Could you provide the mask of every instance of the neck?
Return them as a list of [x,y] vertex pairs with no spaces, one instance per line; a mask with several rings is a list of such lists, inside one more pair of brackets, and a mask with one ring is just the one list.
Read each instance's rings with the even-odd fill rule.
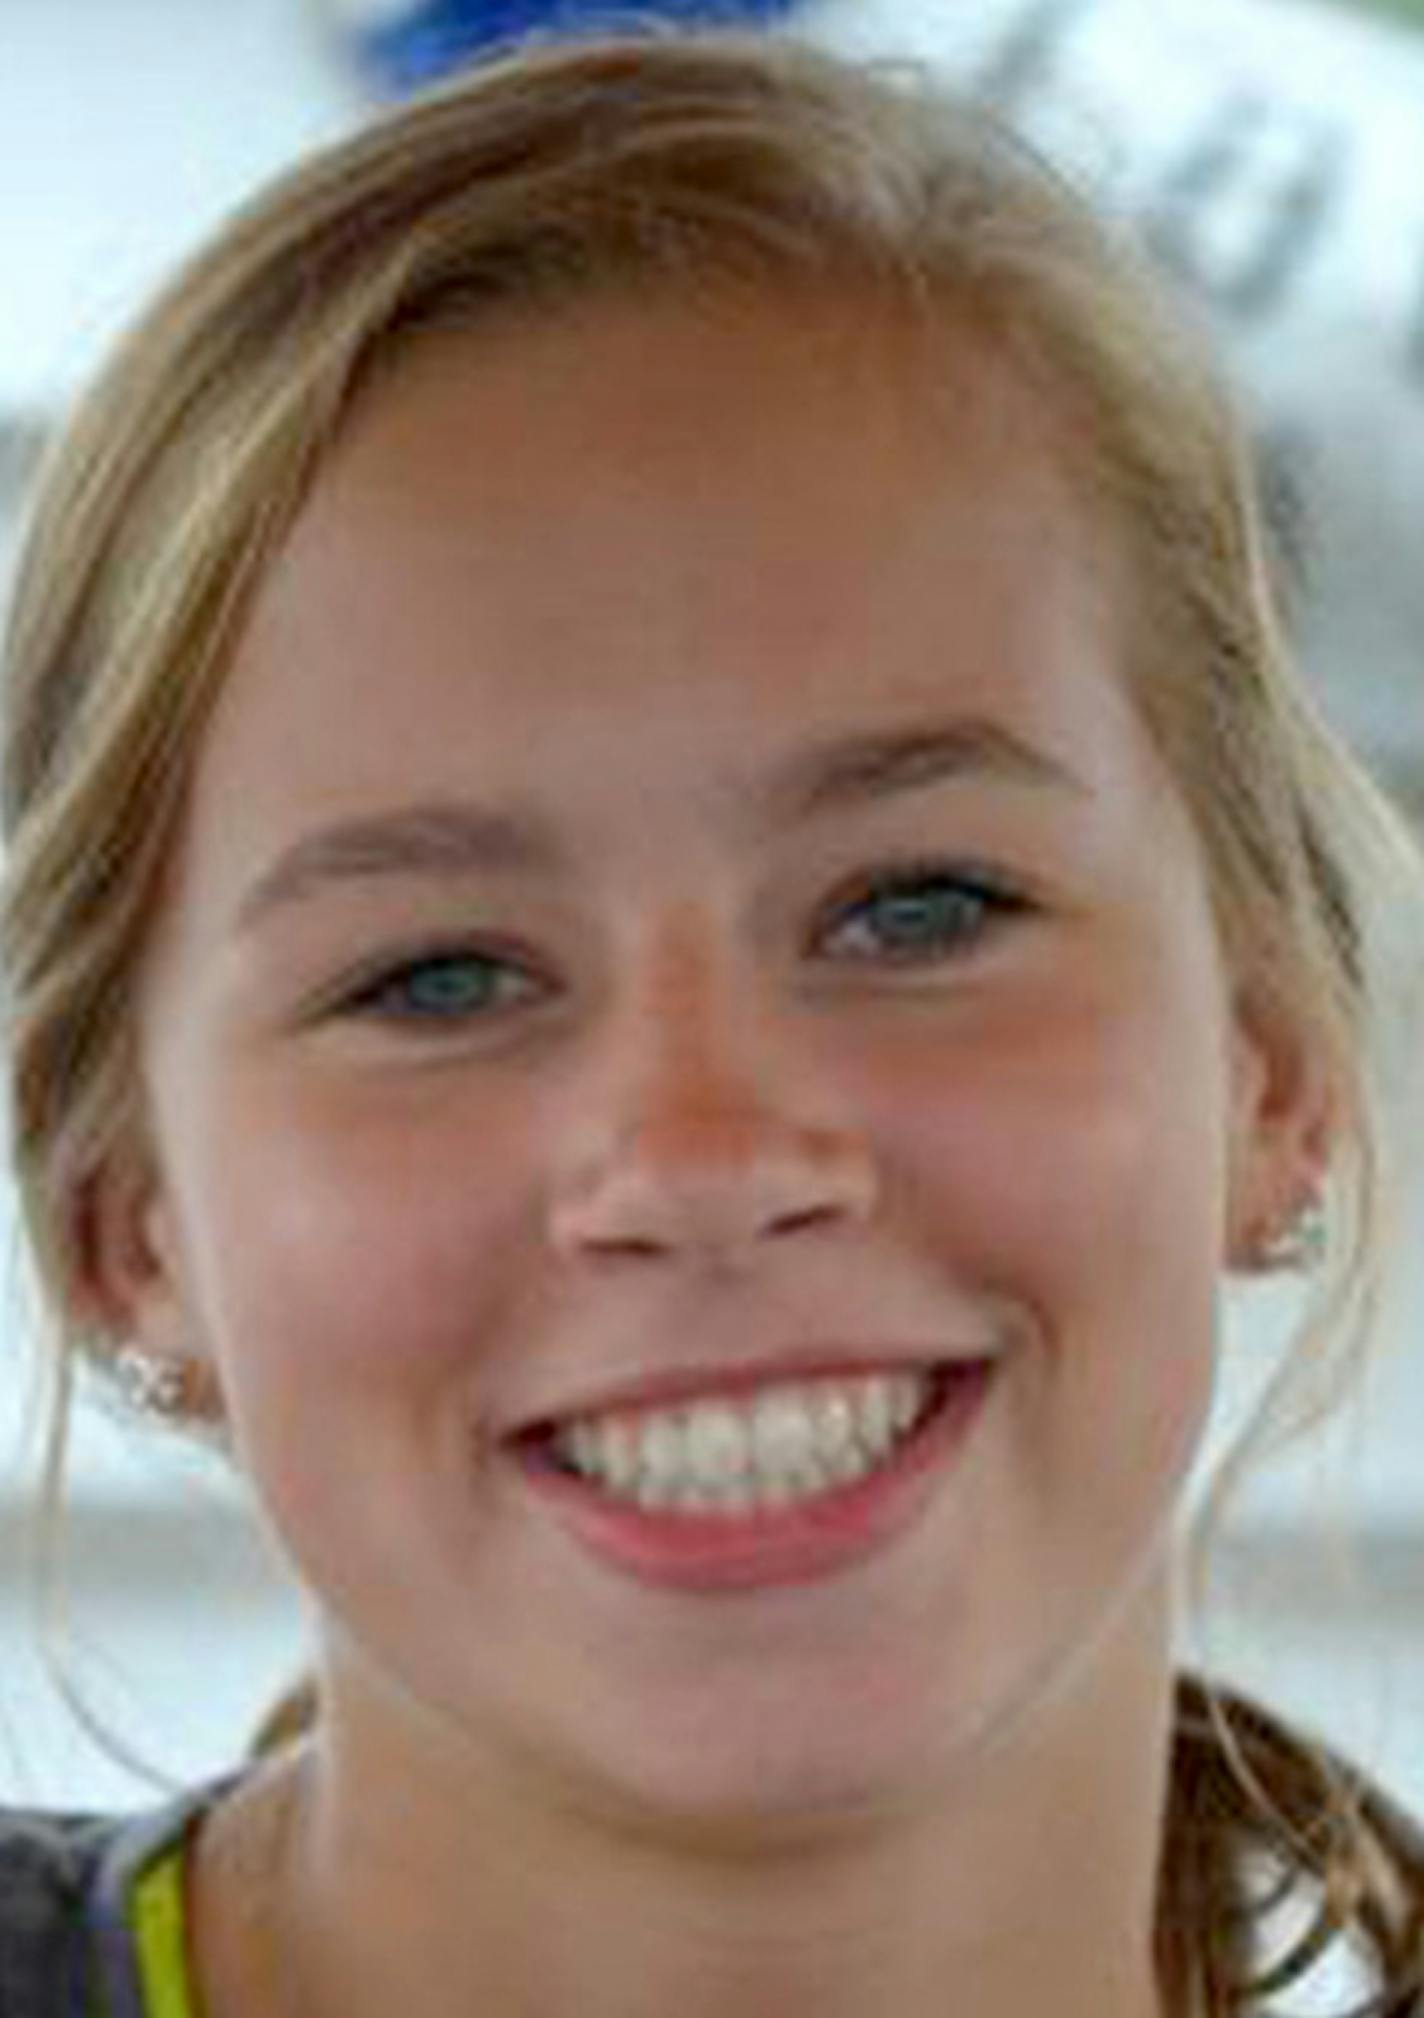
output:
[[[1137,1660],[1122,1677],[1110,1715],[1093,1689],[1065,1695],[1015,1740],[946,1779],[915,1808],[801,1826],[778,1841],[692,1839],[592,1822],[475,1773],[453,1784],[421,1758],[378,1752],[341,1719],[241,1795],[210,1833],[195,1919],[210,2018],[367,2018],[396,2009],[411,2018],[666,2018],[726,2018],[878,2018],[889,2009],[902,2018],[1018,2018],[1050,2001],[1056,2018],[1162,2018],[1152,1947],[1155,1883],[1166,1788],[1170,1679]],[[240,1895],[265,1902],[239,1926],[232,1904]]]

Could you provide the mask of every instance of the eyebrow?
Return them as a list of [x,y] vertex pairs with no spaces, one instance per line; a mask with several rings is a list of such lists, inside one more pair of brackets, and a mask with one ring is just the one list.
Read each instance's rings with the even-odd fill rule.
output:
[[[239,924],[245,928],[271,910],[343,882],[388,877],[461,877],[473,874],[554,875],[569,869],[574,852],[543,815],[525,806],[478,805],[464,800],[436,800],[344,820],[305,835],[281,853],[248,890],[239,908]],[[787,832],[825,815],[969,777],[990,777],[1016,784],[1088,794],[1086,783],[1056,759],[991,720],[965,720],[829,738],[809,745],[767,779],[736,794],[765,832]]]

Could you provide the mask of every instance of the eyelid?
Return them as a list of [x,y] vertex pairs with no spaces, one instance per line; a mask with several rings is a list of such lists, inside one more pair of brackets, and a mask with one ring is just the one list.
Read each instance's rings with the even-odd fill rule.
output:
[[[308,1013],[312,1022],[340,1016],[380,1018],[382,1011],[376,997],[415,968],[467,959],[506,974],[516,972],[533,983],[535,997],[548,993],[548,984],[537,981],[537,964],[524,946],[494,934],[482,933],[477,936],[427,938],[387,947],[359,962],[322,990]],[[503,1004],[479,1011],[477,1020],[493,1021],[511,1006]],[[440,1020],[433,1015],[424,1019],[413,1010],[403,1021]],[[403,1020],[393,1008],[384,1012],[392,1021]]]
[[849,908],[903,888],[935,883],[953,886],[983,900],[986,905],[1004,915],[1036,913],[1043,906],[1021,879],[981,859],[938,856],[914,856],[890,860],[859,872],[837,887],[817,910],[818,929]]
[[[466,937],[425,938],[386,948],[358,964],[324,990],[309,1012],[309,1021],[343,1017],[423,1026],[493,1024],[548,999],[552,985],[527,947],[502,935],[484,932]],[[1041,907],[1018,879],[979,859],[920,855],[887,859],[856,871],[819,903],[812,929],[811,947],[857,908],[922,884],[956,888],[983,902],[988,914],[982,924],[964,934],[963,955],[1011,916],[1037,912]],[[465,959],[480,963],[503,976],[519,975],[520,1000],[452,1010],[447,1015],[382,1005],[378,996],[415,968]],[[953,945],[937,952],[931,943],[921,955],[912,952],[899,961],[887,954],[885,964],[902,966],[947,964],[957,956]],[[866,953],[859,960],[872,965],[875,955]]]
[[947,854],[914,854],[875,862],[851,876],[840,892],[841,898],[915,880],[953,882],[1008,901],[1032,902],[1022,878],[981,857]]

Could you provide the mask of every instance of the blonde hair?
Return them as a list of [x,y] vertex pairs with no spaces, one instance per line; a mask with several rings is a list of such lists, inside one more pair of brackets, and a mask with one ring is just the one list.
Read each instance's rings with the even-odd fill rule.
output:
[[[1401,824],[1323,724],[1292,671],[1243,435],[1190,326],[1126,246],[990,116],[905,76],[877,75],[779,39],[674,33],[529,48],[424,98],[311,160],[236,218],[137,324],[77,413],[43,480],[12,606],[3,777],[8,863],[0,931],[9,998],[14,1153],[26,1230],[53,1308],[71,1312],[85,1244],[84,1202],[97,1172],[141,1137],[129,1004],[202,728],[249,600],[355,397],[418,335],[516,312],[547,314],[601,292],[861,290],[904,305],[952,344],[972,330],[1042,394],[1085,495],[1121,541],[1140,600],[1131,674],[1144,718],[1170,763],[1198,828],[1227,959],[1327,1070],[1340,1115],[1331,1180],[1332,1249],[1318,1299],[1256,1439],[1315,1409],[1359,1357],[1377,1282],[1384,1135],[1370,1036],[1376,1002],[1368,893],[1418,893],[1420,869]],[[1258,1958],[1244,1859],[1257,1850],[1322,1890],[1321,1926],[1358,1944],[1387,1994],[1403,1996],[1420,1962],[1424,1864],[1405,1828],[1327,1754],[1237,1698],[1181,1678],[1161,1887],[1158,1956],[1173,2011],[1245,2011]],[[104,1365],[113,1343],[69,1317],[59,1350]],[[1313,1957],[1307,1940],[1275,1974],[1290,1982]]]

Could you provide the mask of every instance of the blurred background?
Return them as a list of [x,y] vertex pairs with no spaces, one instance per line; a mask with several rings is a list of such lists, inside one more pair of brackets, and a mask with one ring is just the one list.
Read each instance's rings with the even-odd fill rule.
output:
[[[1310,674],[1338,725],[1419,819],[1424,802],[1424,0],[766,0],[748,9],[845,49],[922,57],[996,102],[1115,211],[1130,216],[1206,303],[1245,388],[1287,534],[1306,581],[1302,641]],[[74,391],[149,288],[233,205],[292,157],[530,20],[585,12],[576,2],[409,5],[378,0],[0,0],[0,605],[36,459]],[[276,1556],[222,1467],[154,1432],[87,1407],[74,1442],[63,1577],[40,1602],[32,1566],[38,1369],[18,1289],[0,1323],[0,1801],[140,1805],[159,1776],[186,1779],[230,1766],[263,1707],[301,1663],[301,1608]],[[1346,1746],[1424,1811],[1424,1207],[1410,1206],[1383,1354],[1358,1402],[1312,1455],[1276,1463],[1244,1495],[1220,1552],[1217,1597],[1182,1652],[1265,1694]],[[1265,1377],[1293,1292],[1278,1285],[1229,1294],[1218,1443]],[[0,1240],[12,1245],[13,1205],[0,1191]],[[46,1644],[63,1665],[63,1690],[40,1655]]]

